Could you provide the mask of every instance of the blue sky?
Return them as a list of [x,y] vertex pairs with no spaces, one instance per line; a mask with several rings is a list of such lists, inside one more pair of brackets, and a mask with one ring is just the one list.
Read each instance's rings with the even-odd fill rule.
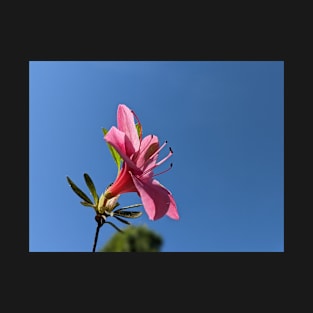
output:
[[[174,194],[180,216],[178,221],[165,217],[155,221],[149,220],[142,207],[143,216],[130,222],[135,225],[145,225],[162,236],[163,240],[162,252],[284,252],[284,61],[31,61],[29,68],[29,252],[91,252],[96,228],[93,209],[80,205],[80,198],[71,190],[66,179],[67,175],[88,195],[88,190],[83,177],[87,172],[93,180],[99,194],[116,178],[116,167],[103,138],[101,127],[109,128],[116,124],[116,111],[119,103],[125,104],[135,111],[143,126],[143,135],[154,134],[158,136],[161,143],[166,140],[174,152],[173,157],[160,167],[160,172],[173,163],[171,170],[156,178]],[[106,223],[100,230],[97,248],[101,247],[117,231]],[[140,199],[134,192],[120,196],[121,206],[139,203]],[[121,229],[126,225],[112,219]]]

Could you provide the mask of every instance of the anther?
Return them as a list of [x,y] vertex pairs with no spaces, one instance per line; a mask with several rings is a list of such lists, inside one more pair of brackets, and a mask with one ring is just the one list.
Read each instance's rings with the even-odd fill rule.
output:
[[165,170],[152,176],[153,177],[160,175],[165,173],[171,169],[173,165],[173,163],[171,163],[169,167],[170,168],[168,168]]

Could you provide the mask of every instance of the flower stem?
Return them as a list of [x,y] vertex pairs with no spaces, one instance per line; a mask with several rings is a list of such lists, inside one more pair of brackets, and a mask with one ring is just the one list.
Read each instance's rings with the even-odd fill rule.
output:
[[101,227],[104,223],[102,220],[103,219],[96,219],[97,223],[97,226],[95,236],[93,248],[92,252],[95,252],[98,238],[99,231]]

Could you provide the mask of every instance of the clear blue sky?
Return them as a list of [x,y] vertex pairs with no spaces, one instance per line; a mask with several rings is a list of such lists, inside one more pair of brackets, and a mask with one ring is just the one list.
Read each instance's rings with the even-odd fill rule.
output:
[[[135,111],[143,126],[143,135],[152,134],[158,135],[161,143],[166,140],[175,153],[159,170],[166,169],[172,161],[174,167],[168,172],[156,178],[174,194],[181,220],[176,221],[166,217],[151,222],[141,207],[144,214],[139,218],[130,221],[135,225],[145,224],[163,237],[162,252],[284,252],[284,61],[158,61],[31,61],[29,65],[30,90],[29,119],[29,252],[91,252],[96,226],[93,209],[80,205],[80,199],[69,187],[65,176],[70,177],[85,193],[89,194],[82,175],[86,172],[91,176],[99,194],[116,178],[116,168],[103,137],[101,127],[109,128],[116,124],[117,105],[122,102]],[[117,231],[106,223],[100,230],[97,248],[101,247]],[[140,202],[140,198],[134,193],[121,195],[119,203],[124,206]],[[112,218],[112,222],[122,228],[127,226]]]

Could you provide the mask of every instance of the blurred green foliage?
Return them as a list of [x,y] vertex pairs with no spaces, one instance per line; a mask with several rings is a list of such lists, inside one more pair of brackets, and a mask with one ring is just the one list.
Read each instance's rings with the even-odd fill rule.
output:
[[118,232],[111,237],[108,241],[98,252],[160,252],[163,242],[163,240],[161,236],[155,232],[149,229],[146,225],[142,225],[138,226],[130,225],[123,229],[123,233]]

